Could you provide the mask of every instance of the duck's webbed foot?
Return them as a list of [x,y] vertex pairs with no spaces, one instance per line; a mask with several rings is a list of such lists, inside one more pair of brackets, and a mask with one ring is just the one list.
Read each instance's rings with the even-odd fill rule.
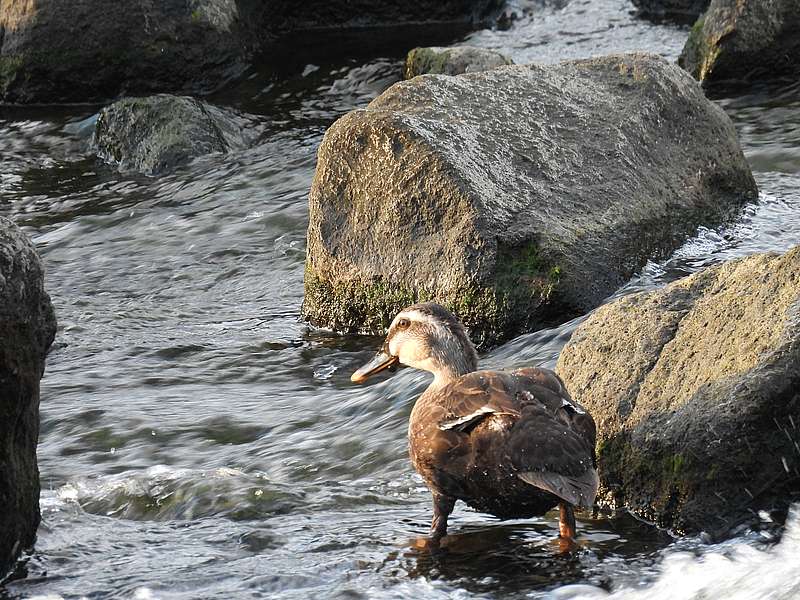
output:
[[447,520],[453,509],[455,504],[455,498],[439,494],[433,493],[433,517],[430,534],[432,543],[437,545],[447,532]]

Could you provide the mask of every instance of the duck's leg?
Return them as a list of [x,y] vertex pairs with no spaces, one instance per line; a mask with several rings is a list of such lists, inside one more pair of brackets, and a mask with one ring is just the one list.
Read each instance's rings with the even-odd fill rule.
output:
[[455,498],[435,493],[433,495],[433,516],[430,536],[433,543],[438,545],[439,541],[446,535],[447,529],[447,519],[453,510],[455,502]]
[[573,541],[576,536],[576,522],[572,505],[562,500],[559,504],[560,517],[559,520],[559,529],[560,539]]

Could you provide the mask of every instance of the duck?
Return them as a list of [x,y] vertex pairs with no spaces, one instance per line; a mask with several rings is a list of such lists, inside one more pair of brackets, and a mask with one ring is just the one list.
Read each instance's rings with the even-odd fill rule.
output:
[[429,541],[436,547],[447,534],[448,519],[458,499],[478,511],[504,519],[532,518],[559,507],[559,539],[573,543],[577,534],[574,510],[592,508],[600,485],[595,452],[596,426],[592,416],[569,394],[561,378],[551,370],[531,366],[512,370],[478,370],[478,354],[462,323],[449,310],[434,302],[413,304],[400,311],[392,321],[383,344],[375,356],[351,375],[351,382],[362,383],[375,374],[399,365],[429,371],[434,379],[415,402],[408,422],[409,459],[432,493],[433,513]]

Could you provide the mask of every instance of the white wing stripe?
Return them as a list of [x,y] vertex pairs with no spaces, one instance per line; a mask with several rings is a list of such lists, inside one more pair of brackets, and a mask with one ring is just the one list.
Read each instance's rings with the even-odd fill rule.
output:
[[443,421],[439,426],[440,429],[445,431],[453,429],[489,414],[497,412],[489,406],[483,406],[476,411],[468,415],[451,420]]

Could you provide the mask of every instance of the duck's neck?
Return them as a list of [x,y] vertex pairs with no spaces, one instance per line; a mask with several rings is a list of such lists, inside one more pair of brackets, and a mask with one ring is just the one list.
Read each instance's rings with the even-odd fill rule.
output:
[[434,375],[434,380],[425,392],[431,392],[442,388],[458,379],[460,377],[477,369],[477,365],[472,355],[464,355],[452,356],[446,359],[444,357],[431,360],[428,370]]

